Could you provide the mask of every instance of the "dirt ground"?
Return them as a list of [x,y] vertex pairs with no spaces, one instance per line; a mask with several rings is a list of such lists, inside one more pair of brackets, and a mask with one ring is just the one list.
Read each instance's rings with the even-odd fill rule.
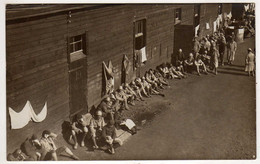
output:
[[[256,104],[255,81],[255,77],[248,77],[244,71],[244,60],[248,47],[255,48],[255,38],[250,38],[239,44],[234,65],[221,67],[219,69],[219,74],[216,76],[212,74],[199,76],[195,74],[189,75],[188,78],[181,80],[170,80],[170,86],[164,90],[165,97],[155,96],[148,98],[143,102],[138,102],[126,114],[135,121],[142,128],[136,135],[132,136],[125,142],[123,146],[116,149],[116,154],[111,155],[102,151],[91,151],[86,148],[82,148],[72,151],[76,154],[83,160],[149,160],[153,159],[157,160],[198,159],[256,159]],[[61,156],[60,160],[71,160]],[[64,144],[70,147],[65,141]]]

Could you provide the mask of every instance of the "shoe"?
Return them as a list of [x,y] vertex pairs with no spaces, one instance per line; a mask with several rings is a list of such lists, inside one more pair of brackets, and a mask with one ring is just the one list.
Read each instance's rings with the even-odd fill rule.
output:
[[85,145],[84,141],[81,142],[81,147],[84,147]]
[[114,148],[111,148],[111,154],[115,154],[115,152]]
[[73,148],[74,149],[76,150],[78,146],[78,143],[76,143]]
[[72,155],[71,158],[75,160],[79,160],[79,157],[75,156],[77,155]]

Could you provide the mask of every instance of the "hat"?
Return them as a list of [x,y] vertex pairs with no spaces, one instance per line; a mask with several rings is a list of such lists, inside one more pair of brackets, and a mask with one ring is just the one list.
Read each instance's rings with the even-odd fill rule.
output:
[[97,116],[102,116],[102,113],[99,109],[96,113]]
[[45,134],[49,134],[48,135],[52,133],[48,130],[44,130],[42,133],[43,138]]
[[31,140],[35,140],[39,138],[36,136],[38,135],[34,134],[31,136]]
[[124,88],[121,86],[119,86],[119,90],[122,90]]
[[252,49],[250,48],[248,48],[248,51],[252,51]]

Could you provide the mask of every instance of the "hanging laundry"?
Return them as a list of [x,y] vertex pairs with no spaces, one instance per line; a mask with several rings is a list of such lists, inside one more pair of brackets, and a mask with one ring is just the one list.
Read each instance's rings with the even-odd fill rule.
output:
[[37,116],[34,111],[35,110],[30,111],[32,112],[32,120],[35,122],[41,122],[46,118],[47,114],[47,102],[46,102],[43,108],[39,114]]
[[140,50],[141,52],[141,61],[142,63],[146,61],[147,61],[146,51],[146,47],[144,47]]
[[230,12],[227,16],[230,20],[232,17],[232,15],[231,10]]
[[126,55],[124,55],[122,65],[122,70],[121,79],[121,83],[126,83],[126,79],[128,74],[130,70],[130,62]]
[[195,28],[195,37],[197,37],[199,33],[199,29],[200,25],[197,25]]
[[31,105],[30,101],[27,101],[22,111],[18,112],[14,111],[10,106],[9,108],[9,112],[11,120],[11,129],[20,129],[27,125],[29,122],[29,121],[33,120],[35,122],[41,122],[46,118],[47,114],[47,101],[45,104],[43,108],[39,114],[35,114],[35,113]]
[[210,29],[209,23],[206,23],[206,29]]
[[221,23],[222,21],[222,14],[218,15],[218,18]]
[[217,28],[217,22],[215,20],[213,23],[213,32],[216,32]]
[[103,82],[104,85],[102,85],[102,96],[109,94],[114,91],[114,81],[113,68],[112,63],[113,62],[109,61],[108,68],[105,63],[106,62],[102,62],[103,68],[104,82],[103,80],[104,84]]
[[245,5],[244,6],[245,11],[248,11],[249,9],[249,4]]
[[216,19],[217,29],[219,29],[220,25],[220,23],[219,18]]

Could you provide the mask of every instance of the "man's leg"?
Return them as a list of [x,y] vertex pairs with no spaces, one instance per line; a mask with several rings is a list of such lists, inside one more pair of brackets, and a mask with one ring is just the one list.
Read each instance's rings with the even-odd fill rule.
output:
[[196,65],[196,70],[199,76],[200,76],[199,65]]
[[72,148],[77,149],[78,145],[77,136],[76,135],[76,131],[74,130],[72,130],[72,137],[74,141],[74,147]]
[[59,155],[64,152],[68,155],[69,155],[69,157],[75,160],[79,160],[79,158],[75,155],[73,154],[71,150],[67,147],[65,146],[61,146],[63,147],[59,147],[56,151],[56,155]]
[[83,127],[83,135],[81,143],[82,148],[84,145],[85,147],[85,139],[87,135],[88,131],[88,128],[87,127]]

